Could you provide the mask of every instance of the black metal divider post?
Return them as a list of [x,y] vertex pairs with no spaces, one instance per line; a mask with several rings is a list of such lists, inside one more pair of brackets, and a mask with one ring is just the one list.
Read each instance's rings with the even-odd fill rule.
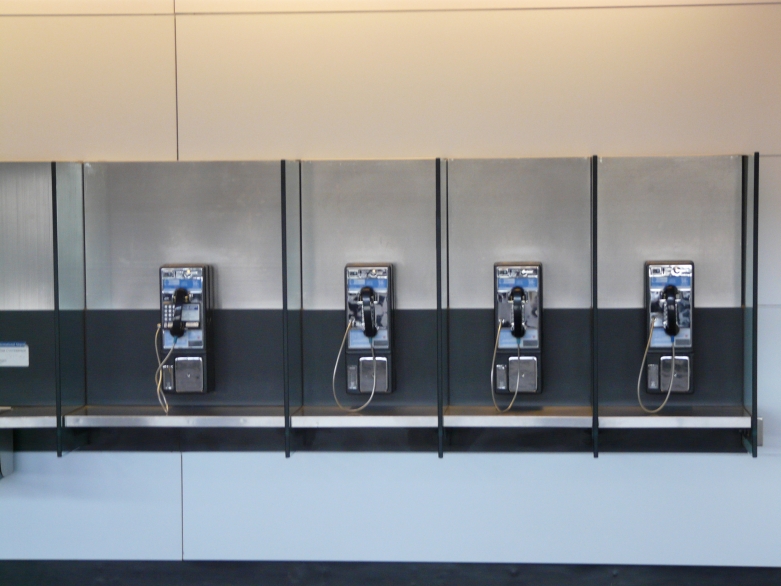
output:
[[56,441],[57,457],[63,457],[63,429],[60,356],[60,324],[59,301],[59,256],[57,214],[57,193],[56,162],[51,162],[51,175],[52,189],[51,193],[52,211],[52,240],[53,262],[53,297],[54,305],[53,309],[54,331],[54,360],[56,419]]
[[598,371],[598,251],[597,247],[598,239],[598,155],[593,155],[591,163],[591,222],[592,284],[592,309],[591,313],[592,343],[591,349],[592,359],[592,439],[593,454],[596,459],[599,454],[598,444],[599,434],[598,389],[599,376]]
[[753,257],[752,261],[753,265],[752,277],[753,281],[752,288],[753,303],[752,328],[752,398],[751,431],[752,457],[758,457],[758,410],[757,406],[758,394],[758,359],[757,354],[758,342],[758,240],[759,216],[758,212],[759,200],[759,187],[760,153],[755,151],[754,158],[753,223]]
[[438,456],[442,459],[444,450],[444,370],[446,363],[444,345],[444,325],[442,301],[442,243],[441,220],[441,209],[442,161],[438,157],[436,163],[436,276],[437,298],[437,406],[438,428]]
[[287,219],[286,196],[286,160],[281,160],[281,235],[282,261],[282,310],[283,378],[284,406],[285,436],[285,456],[289,458],[291,451],[290,387],[289,366],[288,331],[289,326],[288,311],[288,276],[287,253]]

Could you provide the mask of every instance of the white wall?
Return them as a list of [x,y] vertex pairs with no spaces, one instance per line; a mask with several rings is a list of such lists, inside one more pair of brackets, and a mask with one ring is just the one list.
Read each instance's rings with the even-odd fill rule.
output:
[[[20,3],[4,0],[0,4],[0,160],[121,160],[544,156],[781,153],[781,34],[781,4],[718,6],[494,11],[486,1],[481,11],[373,12],[279,14],[271,0],[234,0],[225,10],[266,10],[266,14],[191,14],[211,7],[207,0],[155,1],[132,4],[97,0]],[[306,559],[780,565],[781,515],[776,501],[781,478],[781,393],[776,356],[781,348],[781,270],[777,227],[781,221],[781,156],[761,160],[759,413],[765,418],[765,446],[756,460],[743,455],[659,454],[518,454],[382,454],[235,454],[73,453],[59,460],[50,454],[17,453],[15,475],[0,481],[0,558],[101,559]],[[428,7],[423,0],[398,6]]]

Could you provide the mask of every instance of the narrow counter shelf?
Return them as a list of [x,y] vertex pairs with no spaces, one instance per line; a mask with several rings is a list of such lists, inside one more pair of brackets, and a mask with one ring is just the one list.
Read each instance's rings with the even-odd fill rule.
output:
[[750,429],[752,425],[751,416],[743,406],[701,406],[667,407],[658,414],[647,414],[642,411],[639,406],[600,406],[599,415],[599,427],[603,429],[625,429],[640,428],[651,429],[674,428],[682,429],[686,428],[715,429]]
[[31,406],[29,407],[0,407],[0,429],[42,428],[57,428],[56,409],[54,406],[49,407],[37,406]]
[[64,426],[68,428],[134,427],[187,428],[285,428],[283,407],[234,406],[228,407],[193,407],[171,406],[167,416],[159,406],[84,406],[64,416]]
[[353,413],[342,410],[335,406],[305,406],[292,413],[290,425],[294,428],[438,428],[437,408],[433,406],[407,407],[389,407],[371,406],[363,411],[357,413]]
[[446,408],[444,415],[444,427],[487,428],[590,428],[593,422],[592,417],[592,411],[590,406],[548,406],[529,408],[515,408],[506,413],[500,413],[492,406],[451,406]]

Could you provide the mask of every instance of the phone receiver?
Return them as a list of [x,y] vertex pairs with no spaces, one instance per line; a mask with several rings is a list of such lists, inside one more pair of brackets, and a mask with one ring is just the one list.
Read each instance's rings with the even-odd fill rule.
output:
[[680,330],[678,322],[677,307],[677,297],[679,292],[676,286],[672,285],[667,285],[662,292],[662,296],[665,301],[665,311],[663,323],[665,332],[670,336],[676,336]]
[[173,337],[179,338],[184,335],[186,329],[182,321],[182,317],[183,305],[188,302],[189,294],[187,290],[182,288],[177,288],[173,294],[174,310],[173,314],[172,325],[169,331]]
[[376,320],[374,302],[374,290],[370,287],[363,287],[360,291],[360,295],[362,307],[364,330],[364,334],[369,338],[374,338],[378,332],[376,325]]
[[512,304],[513,318],[511,333],[514,337],[520,339],[525,335],[526,329],[524,312],[526,299],[524,288],[516,286],[510,292],[510,299]]

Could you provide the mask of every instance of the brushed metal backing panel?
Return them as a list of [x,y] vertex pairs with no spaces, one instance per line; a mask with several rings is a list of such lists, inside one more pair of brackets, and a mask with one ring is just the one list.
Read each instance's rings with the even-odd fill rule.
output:
[[449,298],[451,308],[493,308],[493,264],[499,261],[540,261],[544,268],[544,306],[550,308],[589,308],[591,280],[590,167],[588,158],[562,158],[556,159],[458,159],[448,161]]
[[302,284],[304,309],[344,309],[344,268],[347,263],[394,263],[396,307],[400,309],[436,309],[436,236],[435,221],[436,189],[435,162],[431,160],[409,161],[338,161],[302,162]]
[[82,165],[78,163],[56,163],[57,206],[58,269],[59,298],[60,308],[64,310],[79,310],[85,307],[84,225]]
[[643,263],[648,260],[692,260],[695,265],[696,306],[701,307],[740,307],[741,270],[742,164],[739,156],[708,157],[600,158],[598,173],[598,303],[600,308],[641,308],[644,304]]
[[153,309],[158,307],[158,269],[161,264],[195,262],[212,264],[215,269],[215,309],[277,309],[282,307],[281,281],[281,193],[279,162],[214,162],[180,163],[88,163],[84,166],[87,296],[87,308],[92,309]]
[[51,165],[47,163],[0,163],[0,310],[50,310],[54,309],[53,278],[52,203]]

